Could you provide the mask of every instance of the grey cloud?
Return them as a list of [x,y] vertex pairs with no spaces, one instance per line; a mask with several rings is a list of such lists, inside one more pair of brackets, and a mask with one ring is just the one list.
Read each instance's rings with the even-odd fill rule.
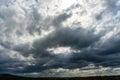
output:
[[68,14],[65,13],[61,14],[55,17],[53,21],[53,25],[57,28],[60,27],[62,22],[63,22],[72,16],[72,14]]
[[110,0],[108,1],[106,1],[107,6],[110,11],[114,14],[116,14],[119,9],[120,11],[120,6],[118,5],[117,4],[119,0],[114,0],[116,1]]
[[[28,28],[29,33],[33,35],[34,33],[37,33],[40,34],[41,32],[40,32],[40,29],[41,27],[40,27],[41,18],[42,18],[41,15],[38,12],[36,8],[34,8],[32,9],[32,13],[30,14],[31,15],[30,20],[29,20],[30,24],[28,23],[29,24],[27,28]],[[32,15],[31,15],[32,14]]]

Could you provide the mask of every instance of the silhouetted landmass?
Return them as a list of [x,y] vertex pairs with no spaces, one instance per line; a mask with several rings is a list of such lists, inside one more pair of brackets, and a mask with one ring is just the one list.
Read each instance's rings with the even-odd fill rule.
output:
[[63,78],[58,78],[60,77],[56,78],[55,77],[53,78],[54,77],[42,78],[36,78],[22,77],[8,74],[1,74],[0,76],[0,80],[120,80],[120,76],[103,76],[89,77],[80,77],[66,78],[67,77]]

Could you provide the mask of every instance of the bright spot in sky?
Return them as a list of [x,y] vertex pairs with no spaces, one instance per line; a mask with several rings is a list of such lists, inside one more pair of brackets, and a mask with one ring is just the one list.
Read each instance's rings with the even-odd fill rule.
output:
[[55,48],[48,48],[47,51],[54,54],[65,54],[63,55],[74,53],[80,52],[80,50],[76,51],[76,50],[71,49],[71,47],[57,47]]
[[61,6],[63,9],[67,9],[68,8],[75,3],[76,0],[62,0],[62,2]]
[[64,54],[71,53],[71,47],[59,47],[55,48],[49,48],[46,50],[54,54]]

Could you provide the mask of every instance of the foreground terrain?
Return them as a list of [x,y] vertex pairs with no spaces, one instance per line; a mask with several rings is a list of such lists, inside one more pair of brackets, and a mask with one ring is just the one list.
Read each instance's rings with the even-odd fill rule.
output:
[[99,77],[101,76],[93,77],[80,77],[66,78],[33,78],[23,77],[17,76],[6,74],[1,74],[0,76],[0,80],[120,80],[120,76],[105,76]]

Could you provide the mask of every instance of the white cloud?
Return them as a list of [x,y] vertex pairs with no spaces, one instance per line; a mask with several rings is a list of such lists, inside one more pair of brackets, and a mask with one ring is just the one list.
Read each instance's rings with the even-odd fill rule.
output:
[[80,50],[76,51],[78,50],[71,49],[71,47],[57,47],[55,48],[48,48],[47,51],[49,51],[52,55],[52,53],[55,54],[63,54],[68,55],[72,53],[76,53],[80,52]]
[[[112,75],[119,74],[119,68],[113,68],[113,69],[109,67],[105,67],[99,66],[98,67],[93,64],[91,65],[90,63],[89,65],[84,68],[83,66],[83,68],[69,69],[59,68],[55,69],[51,69],[40,72],[26,73],[23,75],[28,76],[32,75],[33,77],[37,77],[41,76],[42,77],[58,77],[56,76],[61,77],[79,77],[94,76],[99,76]],[[94,68],[92,67],[91,69],[91,66],[94,66]]]

